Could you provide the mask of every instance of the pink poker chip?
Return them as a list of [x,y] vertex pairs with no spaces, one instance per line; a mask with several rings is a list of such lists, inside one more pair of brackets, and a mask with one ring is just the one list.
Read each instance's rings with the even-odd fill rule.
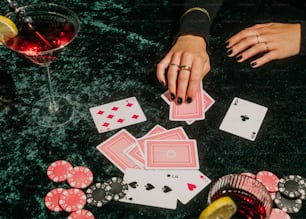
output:
[[59,199],[63,191],[64,193],[65,189],[61,188],[57,188],[52,190],[47,193],[44,200],[45,202],[45,206],[51,211],[58,212],[63,210],[59,204]]
[[256,180],[257,180],[263,184],[267,189],[270,192],[277,192],[278,190],[278,185],[279,179],[276,175],[271,172],[267,171],[261,171],[256,174]]
[[81,190],[77,188],[72,188],[65,191],[63,191],[59,198],[59,204],[62,209],[68,212],[73,212],[82,209],[86,204],[86,197],[85,193]]
[[256,178],[256,175],[252,173],[248,172],[243,172],[239,174],[244,175],[250,177],[254,179]]
[[95,219],[94,215],[89,211],[88,210],[82,209],[83,210],[79,210],[71,213],[68,217],[68,219]]
[[55,182],[62,182],[66,180],[67,178],[67,174],[69,169],[72,168],[72,165],[68,162],[64,160],[58,160],[49,165],[49,166],[47,169],[47,174],[50,180],[54,181]]
[[273,208],[270,215],[269,219],[291,219],[291,218],[286,212],[282,210],[277,208]]
[[87,187],[92,183],[93,179],[93,174],[89,168],[83,166],[79,166],[77,167],[76,167],[69,169],[67,177],[67,181],[70,186],[76,188],[85,188]]

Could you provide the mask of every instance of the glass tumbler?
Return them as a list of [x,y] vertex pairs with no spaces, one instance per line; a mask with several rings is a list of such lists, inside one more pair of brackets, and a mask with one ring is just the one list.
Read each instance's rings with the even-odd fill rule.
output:
[[237,174],[232,174],[221,177],[217,180],[212,186],[209,192],[208,199],[208,204],[224,196],[228,196],[235,202],[237,206],[237,210],[231,219],[268,219],[270,215],[273,204],[270,194],[262,183],[251,177],[245,175]]

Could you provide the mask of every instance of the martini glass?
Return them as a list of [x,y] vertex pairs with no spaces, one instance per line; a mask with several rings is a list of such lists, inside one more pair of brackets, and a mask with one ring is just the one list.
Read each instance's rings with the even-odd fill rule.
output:
[[[58,127],[68,123],[72,119],[74,112],[74,108],[64,96],[55,95],[51,80],[51,76],[49,68],[50,64],[54,61],[60,52],[69,44],[74,40],[78,33],[80,28],[80,22],[77,15],[74,12],[67,8],[62,6],[50,3],[43,3],[39,4],[34,4],[18,8],[13,12],[7,14],[6,17],[10,18],[16,25],[19,31],[17,37],[2,40],[5,46],[30,60],[34,63],[45,68],[45,73],[47,84],[48,96],[37,101],[32,108],[32,115],[34,120],[38,125],[46,127]],[[20,10],[22,13],[20,16]]]

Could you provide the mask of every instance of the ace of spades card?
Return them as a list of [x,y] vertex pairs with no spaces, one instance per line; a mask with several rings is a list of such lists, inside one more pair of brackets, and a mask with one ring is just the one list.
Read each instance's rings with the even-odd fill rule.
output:
[[257,104],[237,97],[235,97],[232,102],[220,126],[220,130],[222,130],[249,140],[255,141],[257,135],[261,125],[267,112],[267,108],[263,106]]

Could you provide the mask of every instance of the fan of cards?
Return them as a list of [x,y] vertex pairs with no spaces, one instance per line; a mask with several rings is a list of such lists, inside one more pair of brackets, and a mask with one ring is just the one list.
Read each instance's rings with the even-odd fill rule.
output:
[[161,95],[162,99],[169,105],[169,120],[172,121],[185,121],[189,126],[193,123],[198,120],[204,120],[205,118],[205,113],[215,102],[215,101],[202,87],[202,83],[195,97],[191,103],[187,103],[177,104],[173,101],[170,101],[170,93],[171,92],[167,91]]
[[159,125],[155,125],[147,134],[137,139],[124,128],[97,146],[97,149],[117,167],[124,173],[124,180],[128,185],[128,190],[126,196],[119,201],[171,209],[175,209],[177,205],[177,200],[184,204],[188,202],[210,183],[210,179],[199,171],[199,162],[196,139],[189,139],[182,127],[178,127],[168,130]]

